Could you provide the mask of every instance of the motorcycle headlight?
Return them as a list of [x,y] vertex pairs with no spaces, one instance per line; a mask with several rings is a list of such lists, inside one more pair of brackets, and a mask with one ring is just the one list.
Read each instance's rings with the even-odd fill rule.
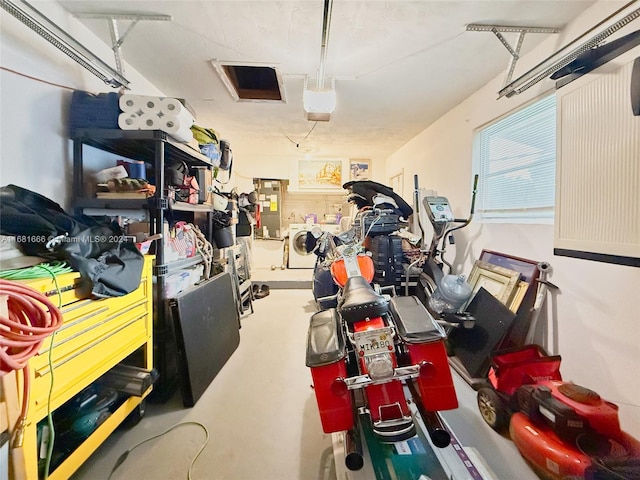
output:
[[389,378],[394,375],[394,369],[392,359],[390,353],[379,353],[372,355],[367,355],[364,359],[366,368],[370,378],[375,381]]

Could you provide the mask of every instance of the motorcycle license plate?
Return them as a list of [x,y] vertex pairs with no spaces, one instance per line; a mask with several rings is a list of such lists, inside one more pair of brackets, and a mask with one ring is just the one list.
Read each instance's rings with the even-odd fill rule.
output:
[[393,335],[390,327],[386,327],[381,329],[377,329],[354,333],[354,342],[359,356],[370,355],[380,353],[387,353],[393,349]]

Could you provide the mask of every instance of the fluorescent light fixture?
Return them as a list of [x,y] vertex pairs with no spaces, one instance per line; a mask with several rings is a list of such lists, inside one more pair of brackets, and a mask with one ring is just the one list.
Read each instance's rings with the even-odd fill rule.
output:
[[305,78],[303,94],[303,106],[307,120],[312,121],[329,121],[331,115],[336,107],[336,100],[335,81],[331,81],[331,88],[323,90],[315,90],[307,88],[307,82]]
[[109,85],[115,88],[128,88],[129,81],[117,71],[104,62],[97,56],[68,34],[26,1],[15,2],[8,0],[0,0],[1,7],[54,46]]
[[618,10],[598,24],[571,42],[512,82],[505,86],[499,93],[499,98],[504,96],[509,97],[521,93],[564,67],[576,59],[579,55],[596,47],[606,38],[640,16],[640,0],[633,0]]

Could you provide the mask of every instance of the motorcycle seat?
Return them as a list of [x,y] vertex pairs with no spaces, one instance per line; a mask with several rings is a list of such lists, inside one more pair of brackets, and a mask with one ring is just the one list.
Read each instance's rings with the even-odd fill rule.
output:
[[306,365],[309,367],[316,367],[334,363],[342,359],[346,355],[344,334],[342,328],[340,328],[340,319],[334,308],[315,313],[312,317],[310,323],[307,340]]
[[414,296],[408,296],[406,297],[395,297],[391,299],[390,310],[399,335],[402,340],[407,343],[426,343],[440,341],[446,338],[446,334],[442,328],[435,320],[423,304]]
[[364,277],[360,276],[355,276],[348,279],[343,289],[343,294],[338,306],[338,310],[344,320],[349,323],[353,323],[367,318],[373,318],[381,316],[388,312],[389,300],[382,295],[376,292]]

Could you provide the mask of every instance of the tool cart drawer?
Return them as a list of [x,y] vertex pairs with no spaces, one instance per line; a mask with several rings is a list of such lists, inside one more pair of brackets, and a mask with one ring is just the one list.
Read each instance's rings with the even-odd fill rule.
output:
[[[83,297],[84,286],[73,273],[58,280],[58,289],[66,294],[66,300],[61,309],[64,320],[61,328],[43,343],[38,353],[29,362],[31,379],[32,417],[39,418],[45,416],[53,368],[53,389],[51,395],[51,409],[57,408],[83,388],[91,383],[135,350],[150,341],[152,328],[151,301],[152,295],[151,256],[145,262],[140,285],[136,290],[124,296],[94,300]],[[37,289],[45,291],[53,303],[57,304],[58,290],[50,290],[46,282],[38,281]]]

